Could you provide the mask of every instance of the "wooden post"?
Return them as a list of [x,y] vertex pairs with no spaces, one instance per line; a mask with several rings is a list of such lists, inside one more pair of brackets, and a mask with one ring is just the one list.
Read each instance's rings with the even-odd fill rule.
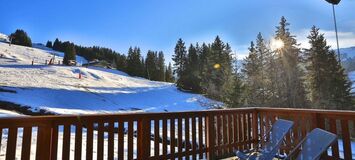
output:
[[253,117],[252,121],[253,125],[252,123],[252,137],[254,137],[250,140],[254,141],[254,143],[253,147],[255,148],[259,147],[254,145],[257,145],[259,140],[258,137],[258,112],[256,110],[253,112],[252,119]]
[[37,141],[36,158],[38,160],[46,160],[51,159],[51,144],[52,128],[50,125],[46,125],[44,126],[39,126],[38,129]]
[[341,120],[341,127],[343,142],[344,158],[345,159],[350,159],[348,160],[352,159],[352,155],[351,142],[349,130],[348,120],[343,120],[345,119]]
[[215,143],[215,137],[214,120],[214,116],[213,114],[209,114],[206,118],[207,136],[206,135],[207,143],[207,149],[208,147],[207,154],[207,159],[215,159],[215,151],[214,147]]
[[137,158],[138,160],[142,160],[149,159],[150,155],[150,129],[151,125],[149,120],[145,118],[141,118],[143,119],[138,120],[138,124],[137,129],[138,133],[137,142],[138,143],[137,148]]

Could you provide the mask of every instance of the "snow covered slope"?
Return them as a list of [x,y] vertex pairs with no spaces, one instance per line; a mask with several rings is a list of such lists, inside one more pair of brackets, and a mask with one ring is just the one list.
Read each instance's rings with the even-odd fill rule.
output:
[[0,42],[9,42],[9,39],[7,35],[0,33]]
[[[56,56],[55,63],[57,63],[57,61],[62,61],[64,56],[64,53],[52,50],[43,46],[41,47],[37,45],[34,46],[34,48],[30,47],[26,47],[17,45],[13,45],[13,43],[10,47],[9,44],[0,42],[0,55],[3,55],[0,59],[0,65],[29,65],[33,62],[31,61],[33,60],[35,64],[44,64],[51,59],[54,55]],[[79,62],[86,63],[87,61],[83,58],[79,56],[77,56],[77,61]]]
[[0,118],[3,117],[9,117],[20,116],[22,115],[16,112],[12,111],[11,111],[0,109]]
[[350,47],[348,48],[340,48],[340,52],[342,56],[343,54],[343,57],[351,58],[355,57],[355,47]]
[[[42,50],[52,55],[52,56],[54,55],[61,58],[55,60],[59,61],[57,60],[62,60],[63,56],[64,58],[64,53],[62,52],[55,51],[50,48],[45,47],[43,44],[34,43],[33,45],[32,43],[33,48],[41,49]],[[80,56],[76,55],[76,61],[80,64],[87,63],[88,61],[84,58]]]
[[[53,66],[43,65],[43,61],[51,57],[51,53],[46,50],[6,44],[0,42],[0,54],[2,53],[6,56],[0,59],[0,89],[6,90],[0,93],[0,101],[4,101],[11,102],[22,105],[30,106],[32,110],[37,111],[41,109],[60,114],[81,114],[122,112],[133,111],[147,111],[151,112],[162,111],[176,111],[199,110],[207,109],[204,106],[212,101],[198,94],[191,94],[179,91],[173,84],[169,83],[151,81],[141,78],[131,77],[122,72],[114,70],[99,68],[90,68],[63,66]],[[30,65],[31,59],[36,59],[36,65]],[[79,72],[83,77],[79,79]]]

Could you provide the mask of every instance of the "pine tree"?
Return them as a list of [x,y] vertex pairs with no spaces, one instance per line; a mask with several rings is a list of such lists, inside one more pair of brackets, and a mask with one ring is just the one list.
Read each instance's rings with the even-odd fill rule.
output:
[[171,64],[170,62],[167,68],[166,66],[165,77],[165,81],[168,82],[174,82],[174,78],[172,69]]
[[158,72],[157,80],[160,81],[165,81],[165,61],[164,54],[161,50],[158,54],[157,65],[157,74]]
[[268,47],[261,33],[260,32],[257,36],[255,49],[259,58],[259,63],[260,67],[259,70],[260,74],[258,79],[257,79],[260,86],[259,96],[260,98],[259,105],[260,107],[265,106],[269,106],[273,104],[272,100],[277,97],[274,96],[275,91],[272,84],[275,83],[271,80],[274,68],[274,57],[271,51]]
[[244,107],[246,102],[245,103],[246,99],[245,92],[246,94],[246,88],[243,82],[242,74],[238,72],[238,65],[236,62],[234,73],[233,85],[231,93],[228,95],[228,99],[225,101],[226,105],[230,108],[235,108]]
[[53,44],[53,48],[52,46],[53,50],[60,51],[61,51],[61,46],[60,48],[61,44],[61,43],[58,38],[56,38]]
[[127,73],[132,76],[138,76],[143,77],[144,75],[144,65],[141,59],[142,58],[140,53],[140,49],[137,47],[134,48],[130,47],[128,52],[127,63]]
[[25,31],[20,29],[17,29],[15,32],[10,35],[11,39],[11,43],[13,44],[25,46],[32,47],[32,43],[31,39]]
[[191,44],[188,50],[187,60],[186,67],[186,78],[184,87],[186,87],[183,89],[189,90],[193,92],[197,93],[201,92],[200,82],[200,78],[199,61],[198,48],[199,48],[197,43],[196,47]]
[[208,84],[210,71],[211,69],[211,64],[212,66],[214,65],[212,61],[211,55],[210,46],[204,43],[203,43],[200,50],[199,63],[200,76],[200,80],[201,92],[203,93],[207,93],[207,87],[204,87]]
[[52,47],[52,42],[51,41],[47,41],[46,46],[48,48],[52,48],[53,46]]
[[319,34],[319,28],[313,26],[310,33],[308,37],[311,47],[305,51],[306,58],[307,78],[309,94],[310,99],[314,108],[331,109],[351,109],[348,107],[352,106],[351,93],[350,94],[351,84],[348,80],[344,70],[337,60],[335,53],[330,48],[330,46],[328,46],[323,34]]
[[145,65],[146,77],[150,80],[157,80],[157,53],[153,51],[149,50],[147,53],[145,61]]
[[298,44],[294,36],[292,36],[288,28],[289,24],[283,16],[278,27],[277,25],[276,35],[276,39],[280,40],[285,44],[282,48],[276,51],[277,56],[277,63],[280,64],[278,73],[277,82],[278,86],[277,87],[279,99],[279,103],[278,106],[287,107],[306,107],[307,103],[306,97],[306,93],[304,87],[304,80],[303,78],[304,74],[300,68],[301,58],[301,52]]
[[64,50],[65,54],[64,53],[63,63],[66,65],[71,65],[71,63],[69,62],[74,61],[75,63],[76,59],[76,53],[75,49],[74,44],[73,44],[69,42],[64,42],[63,45],[63,47],[65,51]]
[[116,60],[116,66],[117,70],[119,70],[125,72],[126,72],[127,66],[127,57],[124,55],[118,54]]
[[186,71],[187,55],[185,44],[181,38],[180,38],[177,43],[175,47],[173,58],[172,58],[174,62],[174,66],[175,68],[173,72],[175,73],[177,77],[177,81],[176,83],[178,88],[182,89],[185,88]]
[[261,79],[262,67],[262,60],[255,47],[254,42],[251,42],[251,44],[249,48],[249,54],[244,60],[242,72],[245,75],[244,80],[245,78],[246,90],[246,98],[247,96],[246,103],[250,106],[260,106],[262,103],[262,92],[261,92],[263,87],[262,84],[263,79]]
[[148,78],[144,76],[146,76],[145,73],[145,62],[144,57],[141,57],[141,61],[139,62],[141,62],[139,66],[139,73],[138,71],[139,75],[138,76],[146,78]]
[[[218,36],[217,36],[214,41],[210,46],[208,50],[208,56],[204,59],[207,63],[203,69],[202,73],[201,86],[203,91],[207,96],[217,100],[224,101],[232,91],[233,81],[233,60],[231,54],[231,49],[228,43],[224,44]],[[202,45],[202,53],[205,54],[204,49]]]

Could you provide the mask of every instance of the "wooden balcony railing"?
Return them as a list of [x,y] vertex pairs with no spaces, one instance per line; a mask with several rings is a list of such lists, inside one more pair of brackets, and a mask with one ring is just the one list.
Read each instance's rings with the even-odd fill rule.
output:
[[294,129],[286,136],[286,142],[282,147],[279,153],[287,153],[310,131],[314,128],[322,128],[337,134],[342,145],[335,144],[331,147],[331,151],[323,155],[323,159],[353,159],[355,155],[351,148],[351,142],[355,137],[355,112],[345,111],[335,111],[270,108],[245,108],[243,109],[217,110],[167,113],[139,113],[104,115],[58,116],[0,118],[0,159],[44,159],[132,159],[214,159],[232,156],[234,150],[242,150],[255,147],[260,140],[259,136],[265,133],[273,122],[279,118],[288,119],[295,122]]

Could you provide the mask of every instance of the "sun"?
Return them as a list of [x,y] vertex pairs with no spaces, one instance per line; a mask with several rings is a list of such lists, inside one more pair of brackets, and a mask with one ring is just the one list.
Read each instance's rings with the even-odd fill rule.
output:
[[271,39],[270,46],[272,50],[278,50],[284,47],[284,42],[280,39]]

